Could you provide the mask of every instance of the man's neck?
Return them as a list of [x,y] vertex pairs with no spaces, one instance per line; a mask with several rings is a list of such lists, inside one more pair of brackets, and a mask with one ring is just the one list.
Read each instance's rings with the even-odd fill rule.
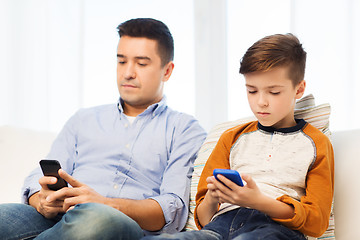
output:
[[141,107],[136,107],[130,106],[124,103],[123,108],[125,116],[126,115],[131,117],[135,117],[142,113],[143,112],[148,108],[146,107],[147,108]]
[[121,101],[122,109],[123,107],[123,112],[125,115],[135,117],[142,113],[150,106],[157,103],[161,102],[163,97],[162,98],[155,100],[151,104],[137,105],[132,105],[126,102],[122,99]]

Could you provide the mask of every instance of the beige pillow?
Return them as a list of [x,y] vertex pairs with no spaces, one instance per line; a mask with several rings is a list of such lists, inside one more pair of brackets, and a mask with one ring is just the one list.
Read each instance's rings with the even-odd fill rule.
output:
[[[248,117],[241,119],[222,123],[215,126],[211,129],[205,141],[199,151],[198,156],[195,161],[191,184],[190,205],[190,209],[188,221],[185,227],[185,230],[197,230],[194,219],[194,210],[196,205],[195,200],[198,182],[204,166],[207,160],[221,135],[226,130],[240,124],[255,120],[255,117]],[[297,101],[295,108],[295,118],[302,118],[320,130],[330,138],[331,134],[329,128],[330,105],[328,104],[315,105],[315,100],[312,94],[310,94]],[[319,239],[335,240],[334,228],[334,216],[332,210],[328,229]]]

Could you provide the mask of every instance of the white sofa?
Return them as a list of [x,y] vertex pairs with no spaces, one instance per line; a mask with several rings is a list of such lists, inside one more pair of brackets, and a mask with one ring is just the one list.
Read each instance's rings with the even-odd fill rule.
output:
[[[357,225],[359,221],[357,216],[360,215],[360,204],[358,203],[360,196],[360,129],[337,132],[332,132],[332,138],[335,154],[335,198],[334,202],[335,222],[335,234],[337,240],[351,240],[360,239],[360,231],[357,230]],[[53,133],[42,132],[8,126],[0,126],[0,158],[1,162],[0,175],[1,188],[0,203],[13,202],[20,202],[20,191],[24,178],[34,167],[38,165],[39,160],[45,157],[55,136]]]

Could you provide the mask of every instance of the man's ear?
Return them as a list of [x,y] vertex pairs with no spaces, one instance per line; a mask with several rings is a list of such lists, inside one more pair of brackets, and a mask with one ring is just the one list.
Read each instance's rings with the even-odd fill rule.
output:
[[164,75],[163,82],[164,82],[168,81],[172,73],[174,68],[174,64],[173,61],[168,62],[163,68],[164,70]]
[[305,91],[306,86],[306,82],[307,81],[303,80],[296,86],[296,99],[300,99],[303,95]]

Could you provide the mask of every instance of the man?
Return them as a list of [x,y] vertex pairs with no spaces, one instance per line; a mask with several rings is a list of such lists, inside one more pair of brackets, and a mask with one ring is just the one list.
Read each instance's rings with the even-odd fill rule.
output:
[[172,35],[166,25],[154,19],[132,19],[119,25],[118,29],[120,37],[117,52],[117,83],[120,95],[119,103],[80,110],[67,122],[55,141],[47,158],[60,160],[62,168],[58,174],[72,186],[53,191],[48,188],[48,184],[55,184],[56,178],[43,176],[39,167],[26,178],[23,191],[24,204],[10,204],[0,205],[0,239],[21,239],[35,237],[41,239],[138,239],[145,235],[161,232],[176,232],[182,230],[186,222],[188,213],[189,187],[193,162],[206,134],[195,119],[188,115],[171,110],[166,104],[163,89],[164,84],[170,77],[174,68],[173,57],[174,52]]

